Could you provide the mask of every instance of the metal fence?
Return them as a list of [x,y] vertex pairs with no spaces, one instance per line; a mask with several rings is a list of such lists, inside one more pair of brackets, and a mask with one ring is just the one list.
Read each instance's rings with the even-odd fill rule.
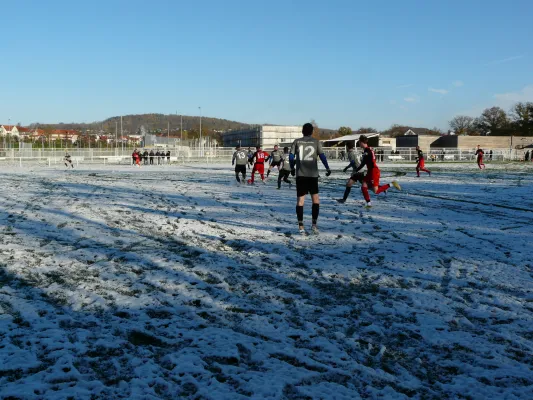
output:
[[[0,162],[6,162],[19,165],[30,164],[52,165],[62,163],[65,153],[65,149],[57,148],[26,148],[12,149],[0,149]],[[170,163],[217,162],[230,162],[235,149],[218,147],[195,148],[183,146],[161,148],[164,152],[171,151]],[[129,148],[122,149],[84,148],[70,148],[68,152],[76,164],[132,164],[132,155],[133,149]],[[425,154],[427,162],[468,162],[476,160],[475,150],[451,149],[433,149]],[[415,148],[397,148],[393,150],[389,148],[375,148],[376,158],[380,163],[397,162],[414,162],[418,156]],[[489,162],[523,160],[527,150],[509,149],[493,149],[491,155],[487,150],[484,159]],[[332,148],[323,148],[328,160],[347,160],[346,152],[344,148],[336,147]],[[152,164],[165,164],[169,162],[166,155],[160,159],[153,157]],[[142,161],[150,165],[150,159]],[[357,155],[362,156],[360,148]]]

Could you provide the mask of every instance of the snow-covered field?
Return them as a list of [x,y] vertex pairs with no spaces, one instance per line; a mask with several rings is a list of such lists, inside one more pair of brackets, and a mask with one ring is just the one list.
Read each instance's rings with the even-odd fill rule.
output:
[[[276,173],[266,185],[237,187],[229,166],[158,166],[142,168],[80,165],[78,169],[3,167],[0,176],[0,398],[23,399],[347,399],[533,399],[533,164],[490,164],[484,172],[472,164],[428,165],[435,173],[416,179],[413,165],[389,165],[382,168],[383,182],[396,175],[404,190],[373,197],[374,209],[361,209],[362,195],[355,187],[347,204],[339,205],[333,200],[342,196],[345,176],[338,163],[332,176],[321,180],[320,236],[299,237],[296,227],[294,187],[275,188]],[[306,226],[310,225],[310,198],[305,207]]]

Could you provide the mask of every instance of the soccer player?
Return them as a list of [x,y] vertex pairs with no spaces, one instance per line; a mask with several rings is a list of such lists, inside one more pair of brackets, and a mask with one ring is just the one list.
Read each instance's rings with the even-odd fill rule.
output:
[[284,150],[283,148],[284,153],[281,157],[282,168],[279,170],[278,183],[278,190],[281,189],[281,182],[282,180],[290,185],[292,185],[292,183],[288,178],[291,172],[291,169],[289,157],[289,148],[284,146]]
[[270,154],[268,159],[269,161],[269,167],[267,173],[267,178],[268,178],[271,171],[274,167],[277,167],[279,172],[280,170],[282,154],[280,150],[279,149],[278,145],[274,145],[274,149]]
[[484,152],[480,147],[480,145],[477,145],[477,149],[475,154],[477,157],[477,164],[480,169],[484,169],[485,168],[485,164],[483,162],[483,158]]
[[348,144],[348,161],[351,163],[343,169],[343,172],[345,172],[350,168],[352,168],[352,171],[355,172],[355,168],[359,167],[359,162],[355,148],[353,144]]
[[431,176],[431,172],[425,168],[425,160],[423,152],[418,145],[417,147],[416,145],[417,156],[417,160],[416,158],[417,164],[416,168],[417,176],[418,177],[420,177],[420,171],[428,172],[427,173]]
[[167,160],[167,164],[170,164],[171,153],[169,149],[166,153]]
[[312,200],[312,232],[318,235],[317,221],[319,214],[319,196],[318,179],[319,175],[317,161],[319,156],[326,170],[326,176],[330,175],[331,171],[319,140],[311,137],[314,127],[309,123],[305,123],[302,129],[303,138],[296,139],[293,143],[290,150],[289,159],[291,170],[291,175],[296,176],[297,201],[296,210],[299,232],[305,234],[303,219],[303,209],[306,195],[310,193]]
[[[372,206],[368,189],[370,187],[376,195],[387,190],[392,186],[401,191],[400,185],[394,180],[389,184],[379,186],[380,171],[377,165],[374,150],[368,146],[368,139],[365,135],[361,135],[358,142],[359,146],[363,149],[363,155],[361,163],[347,182],[343,199],[338,199],[338,203],[345,203],[348,197],[352,187],[356,180],[361,183],[361,190],[368,207]],[[367,167],[367,173],[364,175],[358,172],[365,166]]]
[[[232,162],[232,166],[235,165],[235,176],[238,183],[244,183],[246,174],[246,167],[248,160],[247,153],[241,149],[240,145],[236,146],[236,150],[233,155]],[[242,176],[242,182],[239,177],[239,172]]]
[[64,160],[65,165],[68,169],[69,165],[73,168],[74,168],[71,158],[71,155],[66,151],[65,153]]
[[253,159],[254,153],[251,149],[251,147],[249,147],[248,150],[247,154],[248,160],[249,165],[252,166],[253,166]]
[[251,174],[251,179],[247,180],[249,184],[254,184],[255,171],[260,174],[262,182],[264,183],[264,163],[268,156],[268,154],[262,150],[260,145],[258,145],[255,152],[252,157],[253,168]]
[[140,168],[141,166],[141,156],[140,152],[136,149],[135,148],[133,155],[133,156],[136,166]]

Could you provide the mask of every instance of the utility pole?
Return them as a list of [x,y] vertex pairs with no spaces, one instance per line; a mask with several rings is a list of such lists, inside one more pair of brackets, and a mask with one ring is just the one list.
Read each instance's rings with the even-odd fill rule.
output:
[[123,119],[121,115],[120,123],[121,133],[122,154],[123,156],[124,150],[123,133]]
[[200,155],[202,155],[202,120],[201,107],[198,107],[200,112],[200,130],[199,139],[200,151]]
[[118,121],[115,121],[115,150],[117,150],[118,142]]
[[180,115],[180,121],[181,125],[180,130],[181,137],[180,138],[180,146],[183,146],[183,115]]
[[167,121],[167,148],[169,144],[170,143],[169,140],[169,121]]

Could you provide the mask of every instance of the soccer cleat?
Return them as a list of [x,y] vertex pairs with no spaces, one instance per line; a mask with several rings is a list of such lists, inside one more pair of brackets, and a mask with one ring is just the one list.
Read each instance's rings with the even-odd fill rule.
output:
[[318,233],[319,235],[319,231],[316,225],[312,225],[312,228],[311,229],[313,234],[317,235]]
[[278,187],[277,186],[277,190],[280,190],[282,188]]
[[306,231],[305,233],[305,229],[303,225],[299,225],[298,227],[299,231],[300,234],[305,235]]
[[397,181],[392,181],[391,184],[393,186],[398,190],[401,190],[401,187]]
[[367,208],[371,208],[372,207],[372,203],[370,201],[366,203],[365,207]]
[[341,204],[344,204],[345,202],[345,200],[343,199],[336,199],[337,202]]

